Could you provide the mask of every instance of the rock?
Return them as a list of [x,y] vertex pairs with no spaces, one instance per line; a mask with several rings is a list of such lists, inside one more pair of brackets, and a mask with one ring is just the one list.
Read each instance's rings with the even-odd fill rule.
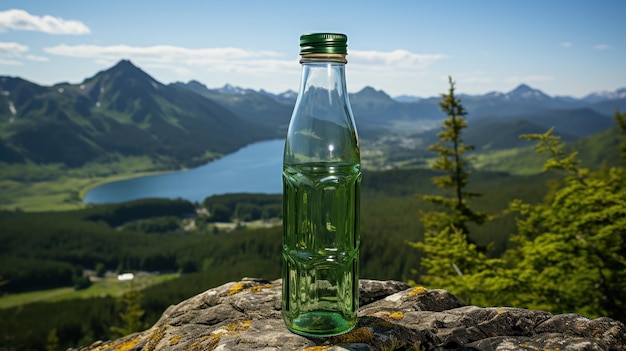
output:
[[553,315],[547,312],[512,308],[484,308],[463,305],[453,294],[444,290],[430,290],[420,287],[411,288],[403,282],[360,280],[360,306],[358,326],[350,332],[339,336],[324,338],[303,337],[289,332],[284,325],[281,314],[281,280],[270,281],[244,278],[241,282],[232,282],[209,290],[167,309],[157,323],[150,329],[112,341],[94,343],[82,351],[129,350],[169,350],[303,350],[307,351],[336,350],[537,350],[626,350],[626,329],[623,323],[607,318],[588,319],[576,314]]

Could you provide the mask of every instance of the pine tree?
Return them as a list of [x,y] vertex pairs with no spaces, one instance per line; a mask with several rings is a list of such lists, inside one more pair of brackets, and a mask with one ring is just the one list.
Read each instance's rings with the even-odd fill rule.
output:
[[443,175],[433,177],[432,181],[440,188],[452,192],[453,196],[433,195],[420,195],[423,199],[443,207],[443,211],[422,212],[420,217],[425,229],[424,242],[413,242],[408,244],[423,252],[424,256],[421,260],[421,267],[424,273],[419,279],[420,283],[450,290],[467,303],[487,303],[488,293],[478,293],[484,290],[484,282],[494,278],[489,275],[496,271],[496,266],[502,264],[500,260],[488,259],[482,250],[470,238],[468,223],[483,224],[487,218],[486,214],[473,210],[467,201],[480,195],[467,190],[469,173],[468,164],[463,155],[467,152],[473,150],[473,146],[464,145],[461,132],[468,126],[465,117],[467,113],[460,100],[455,94],[455,84],[450,77],[448,94],[443,94],[439,105],[448,117],[443,123],[443,129],[438,135],[440,141],[428,148],[438,153],[438,158],[431,168],[442,171]]
[[476,193],[467,191],[469,173],[467,160],[462,156],[467,152],[473,150],[474,146],[465,145],[462,138],[463,131],[468,125],[465,117],[467,113],[460,100],[455,94],[455,84],[450,76],[448,94],[442,94],[441,100],[439,104],[448,117],[443,123],[443,130],[437,135],[440,140],[427,149],[436,152],[439,156],[432,166],[433,169],[443,171],[444,175],[433,177],[432,182],[442,189],[449,189],[453,191],[454,195],[450,197],[435,195],[423,195],[422,198],[433,203],[443,206],[447,211],[445,215],[424,216],[423,221],[426,227],[441,229],[452,225],[464,233],[469,243],[469,230],[467,225],[471,222],[481,225],[487,218],[485,214],[475,211],[469,207],[468,200],[481,195]]
[[623,168],[626,167],[626,112],[621,112],[617,111],[614,116],[615,121],[623,137],[623,139],[622,144],[620,149],[621,155],[621,165]]
[[121,326],[111,326],[110,331],[118,336],[124,336],[136,332],[141,331],[147,327],[146,323],[143,320],[143,316],[145,312],[141,307],[141,303],[143,299],[143,294],[131,284],[129,291],[128,291],[120,297],[118,301],[121,311],[119,315],[121,322]]
[[46,350],[49,351],[57,351],[59,348],[59,339],[57,333],[57,329],[53,327],[48,334],[46,344]]
[[538,141],[536,152],[549,152],[552,157],[544,164],[544,169],[565,171],[566,175],[563,185],[542,203],[533,205],[514,200],[510,207],[511,211],[518,213],[517,224],[517,234],[511,238],[518,246],[509,252],[512,281],[516,293],[511,295],[508,302],[520,307],[541,309],[557,313],[576,312],[590,317],[605,316],[626,320],[626,299],[623,293],[626,289],[626,189],[624,181],[625,172],[623,168],[612,168],[607,171],[594,173],[578,166],[580,162],[574,153],[567,155],[563,152],[563,143],[550,130],[544,134],[524,135],[526,139]]

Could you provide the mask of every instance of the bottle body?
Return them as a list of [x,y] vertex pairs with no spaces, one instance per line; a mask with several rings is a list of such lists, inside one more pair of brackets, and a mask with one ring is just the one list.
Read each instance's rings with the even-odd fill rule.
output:
[[350,330],[356,325],[358,308],[358,281],[360,197],[360,153],[357,134],[345,86],[344,61],[304,60],[300,91],[291,120],[285,146],[283,170],[283,290],[282,307],[284,320],[288,328],[295,333],[312,336],[326,336],[340,334]]

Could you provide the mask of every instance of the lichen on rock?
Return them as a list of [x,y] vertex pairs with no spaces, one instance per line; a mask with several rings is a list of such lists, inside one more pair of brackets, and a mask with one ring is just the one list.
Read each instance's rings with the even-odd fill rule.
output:
[[626,350],[626,329],[623,323],[607,318],[588,319],[574,314],[553,315],[547,312],[505,307],[483,308],[475,306],[465,306],[450,292],[443,290],[431,290],[421,287],[413,288],[402,282],[365,280],[360,280],[360,301],[359,320],[355,329],[345,334],[326,338],[300,336],[287,331],[280,312],[282,280],[269,281],[258,279],[245,278],[238,282],[228,283],[204,292],[167,309],[157,323],[148,330],[112,341],[98,342],[81,350],[87,351],[140,350],[144,351],[161,350],[165,351],[200,350],[302,350],[309,351],[364,350],[517,350]]

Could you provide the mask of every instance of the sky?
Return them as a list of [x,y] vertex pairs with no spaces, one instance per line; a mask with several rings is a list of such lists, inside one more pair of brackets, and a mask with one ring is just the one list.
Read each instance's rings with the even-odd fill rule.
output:
[[550,95],[581,97],[593,92],[613,91],[626,86],[626,0],[564,0],[378,1],[296,1],[292,0],[238,1],[179,0],[175,1],[148,0],[126,1],[1,0],[0,5],[0,75],[16,76],[47,87],[62,82],[79,83],[125,58],[164,84],[196,80],[213,89],[227,84],[278,93],[291,89],[297,91],[300,78],[299,35],[311,32],[339,32],[348,35],[348,63],[346,70],[348,92],[356,92],[369,85],[392,96],[407,95],[430,97],[448,91],[448,76],[455,80],[457,92],[476,95],[494,91],[508,92],[523,82]]

